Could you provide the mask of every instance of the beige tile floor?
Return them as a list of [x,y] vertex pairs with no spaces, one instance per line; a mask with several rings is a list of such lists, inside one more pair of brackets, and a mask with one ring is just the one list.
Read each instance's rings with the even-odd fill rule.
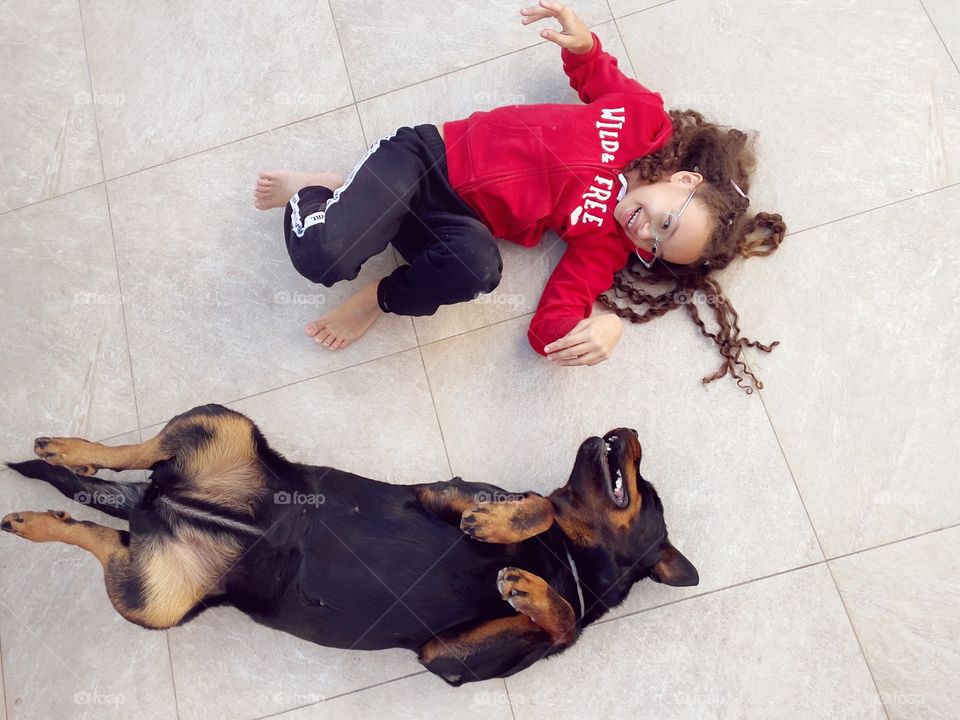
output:
[[[591,370],[549,367],[526,347],[525,325],[562,247],[552,235],[533,252],[505,246],[505,278],[495,295],[421,319],[392,317],[344,353],[327,354],[303,338],[301,325],[351,291],[313,287],[291,269],[281,243],[278,217],[251,209],[251,177],[261,167],[349,169],[370,143],[399,125],[444,120],[501,104],[574,101],[554,48],[517,23],[519,5],[505,0],[215,3],[50,0],[0,3],[0,244],[0,335],[3,339],[0,454],[22,459],[38,433],[135,440],[177,412],[203,402],[224,402],[251,415],[284,453],[401,483],[463,477],[546,491],[562,481],[582,437],[620,425],[638,427],[644,444],[644,474],[659,487],[674,540],[700,567],[701,586],[681,591],[645,583],[569,651],[509,679],[453,689],[423,671],[409,652],[353,653],[319,647],[258,627],[234,610],[218,609],[169,632],[143,632],[111,610],[93,558],[66,546],[34,546],[0,535],[0,720],[90,718],[555,718],[960,718],[960,562],[960,453],[956,439],[960,321],[960,13],[952,0],[584,0],[577,7],[626,71],[661,91],[670,106],[693,106],[724,122],[760,132],[753,206],[782,212],[792,231],[777,255],[732,266],[722,277],[748,335],[783,343],[772,355],[750,355],[766,389],[747,397],[728,379],[703,387],[698,380],[715,366],[715,353],[680,312],[628,329],[614,359]],[[1,512],[68,505],[53,489],[0,471]],[[390,250],[371,262],[358,282],[395,267]],[[105,520],[74,505],[75,516]]]

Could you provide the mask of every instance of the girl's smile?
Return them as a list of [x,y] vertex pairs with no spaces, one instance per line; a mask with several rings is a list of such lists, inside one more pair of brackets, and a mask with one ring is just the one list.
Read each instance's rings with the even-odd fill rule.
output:
[[[696,262],[702,254],[713,229],[713,223],[704,205],[695,195],[691,198],[691,194],[703,181],[703,176],[698,173],[680,171],[667,178],[654,183],[639,182],[635,173],[627,174],[627,191],[614,210],[614,217],[631,241],[639,248],[652,252],[658,232],[661,240],[657,257],[673,263],[686,264]],[[678,221],[677,214],[683,209]]]

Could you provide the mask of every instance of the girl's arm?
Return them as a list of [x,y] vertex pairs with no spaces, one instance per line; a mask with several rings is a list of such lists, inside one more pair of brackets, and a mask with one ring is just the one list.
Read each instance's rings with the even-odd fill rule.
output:
[[589,103],[604,95],[611,93],[640,93],[657,95],[639,83],[623,74],[619,69],[617,60],[603,49],[599,39],[571,9],[563,4],[541,0],[539,6],[521,10],[523,25],[547,18],[556,18],[562,26],[562,31],[544,30],[540,33],[542,37],[560,46],[564,70],[570,80],[571,87],[576,90],[582,102]]
[[600,313],[591,317],[596,297],[612,286],[614,273],[625,264],[624,252],[619,243],[605,242],[596,244],[579,244],[568,247],[546,285],[528,331],[528,340],[535,351],[562,365],[592,365],[607,359],[620,338],[621,324],[617,315]]

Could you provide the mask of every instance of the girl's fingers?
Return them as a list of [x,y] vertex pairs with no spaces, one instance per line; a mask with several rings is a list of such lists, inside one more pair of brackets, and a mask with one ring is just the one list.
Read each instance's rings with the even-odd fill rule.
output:
[[589,364],[588,359],[591,355],[587,353],[574,358],[558,361],[557,365],[566,367],[571,366],[580,366]]
[[552,42],[562,47],[568,47],[573,39],[568,36],[552,30],[544,30],[540,33],[543,38]]
[[548,356],[550,360],[555,362],[571,360],[587,353],[592,349],[588,343],[581,342],[571,347],[554,352]]

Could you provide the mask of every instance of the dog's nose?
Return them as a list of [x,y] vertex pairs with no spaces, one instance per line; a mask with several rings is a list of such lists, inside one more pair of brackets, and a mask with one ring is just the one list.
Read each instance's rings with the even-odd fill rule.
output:
[[12,528],[12,523],[8,520],[4,520],[0,525],[0,530],[5,531],[10,531]]

